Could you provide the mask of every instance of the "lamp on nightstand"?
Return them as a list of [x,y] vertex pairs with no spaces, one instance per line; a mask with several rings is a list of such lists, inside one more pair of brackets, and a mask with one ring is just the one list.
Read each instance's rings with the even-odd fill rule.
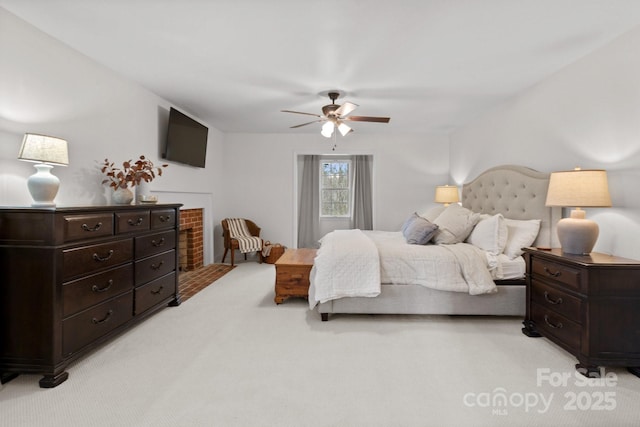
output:
[[437,186],[435,192],[435,196],[434,201],[437,203],[443,203],[445,207],[450,205],[448,204],[459,202],[458,188],[455,186],[443,185],[445,186]]
[[585,218],[585,212],[582,207],[612,207],[608,186],[606,170],[584,170],[577,168],[570,171],[551,172],[546,202],[546,206],[569,207],[576,207],[571,212],[570,218],[562,218],[557,225],[557,233],[563,252],[570,254],[590,254],[598,238],[599,230],[597,223]]
[[54,165],[68,166],[68,157],[67,140],[49,136],[27,133],[24,137],[18,158],[20,160],[35,162],[36,173],[30,176],[27,182],[28,188],[34,201],[31,206],[38,207],[55,207],[54,199],[58,191],[60,180],[50,172]]

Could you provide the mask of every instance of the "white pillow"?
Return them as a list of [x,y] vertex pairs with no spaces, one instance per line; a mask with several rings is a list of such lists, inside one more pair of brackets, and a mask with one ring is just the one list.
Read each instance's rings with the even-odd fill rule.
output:
[[505,219],[508,229],[508,233],[507,242],[503,253],[511,259],[514,259],[523,254],[521,248],[531,246],[536,239],[540,228],[541,220],[517,220],[506,218]]
[[452,204],[443,210],[443,212],[432,222],[440,227],[433,238],[434,243],[439,244],[453,244],[463,242],[468,236],[479,219],[480,215],[469,210],[457,204]]
[[480,216],[480,220],[472,230],[466,241],[467,242],[494,255],[498,255],[502,254],[506,245],[508,236],[508,229],[507,224],[502,214],[491,215],[485,214]]
[[442,205],[438,205],[429,209],[425,212],[420,214],[420,216],[424,218],[433,223],[436,218],[446,209],[446,207]]

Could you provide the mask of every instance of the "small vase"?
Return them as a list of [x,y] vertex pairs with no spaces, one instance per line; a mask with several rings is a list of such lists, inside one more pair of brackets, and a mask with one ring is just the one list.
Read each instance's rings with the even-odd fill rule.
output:
[[130,205],[134,197],[133,192],[128,188],[117,188],[112,195],[112,200],[114,204],[123,205]]
[[137,184],[134,188],[135,192],[135,203],[138,204],[146,202],[150,194],[149,185],[146,181],[142,180],[141,182]]

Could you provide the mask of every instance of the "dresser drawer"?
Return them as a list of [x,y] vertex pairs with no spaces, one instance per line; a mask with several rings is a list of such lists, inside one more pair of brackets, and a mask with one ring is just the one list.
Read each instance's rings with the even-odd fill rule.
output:
[[169,250],[174,249],[176,245],[175,238],[175,231],[173,230],[135,238],[135,258],[138,259]]
[[581,284],[581,277],[580,270],[558,263],[537,258],[533,258],[532,263],[532,271],[534,278],[545,279],[552,280],[576,290],[580,290]]
[[130,263],[123,266],[108,270],[104,272],[63,284],[63,317],[67,317],[73,314],[132,289],[133,287],[133,264]]
[[552,310],[577,323],[581,323],[581,301],[580,299],[560,290],[546,285],[534,279],[531,288],[531,299],[546,309]]
[[147,210],[137,211],[117,212],[115,215],[116,234],[145,231],[150,229],[150,212]]
[[561,344],[575,352],[580,350],[581,340],[581,332],[582,330],[580,325],[553,311],[545,308],[535,303],[531,303],[532,319],[538,329],[546,336],[550,335],[556,338]]
[[172,228],[176,225],[176,210],[172,209],[162,209],[151,211],[151,229]]
[[138,286],[155,279],[163,276],[175,270],[176,262],[175,249],[167,252],[140,260],[135,262],[135,285]]
[[134,314],[137,315],[158,304],[175,294],[176,288],[176,273],[172,271],[172,273],[148,283],[135,289],[134,294]]
[[133,239],[124,239],[105,243],[69,249],[63,251],[63,261],[64,281],[82,275],[99,271],[119,265],[133,260]]
[[107,213],[92,214],[80,215],[68,215],[64,216],[64,242],[101,237],[110,236],[114,234],[114,220],[113,213]]
[[98,305],[77,314],[66,319],[62,322],[63,352],[65,357],[81,349],[85,346],[121,325],[125,323],[133,317],[133,295],[131,291],[130,292],[106,301]]

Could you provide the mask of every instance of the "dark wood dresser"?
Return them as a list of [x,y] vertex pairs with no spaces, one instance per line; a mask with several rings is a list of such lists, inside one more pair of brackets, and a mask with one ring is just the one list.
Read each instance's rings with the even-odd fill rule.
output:
[[577,369],[586,376],[598,376],[600,366],[623,366],[636,375],[640,377],[640,261],[633,260],[597,253],[582,255],[563,254],[560,249],[542,250],[527,248],[524,255],[527,265],[527,302],[523,333],[531,337],[544,336],[574,355],[578,360]]
[[44,374],[39,385],[44,388],[54,387],[68,379],[67,364],[166,305],[179,305],[176,267],[178,263],[179,204],[154,205],[39,208],[0,208],[0,378],[4,382],[20,373]]

